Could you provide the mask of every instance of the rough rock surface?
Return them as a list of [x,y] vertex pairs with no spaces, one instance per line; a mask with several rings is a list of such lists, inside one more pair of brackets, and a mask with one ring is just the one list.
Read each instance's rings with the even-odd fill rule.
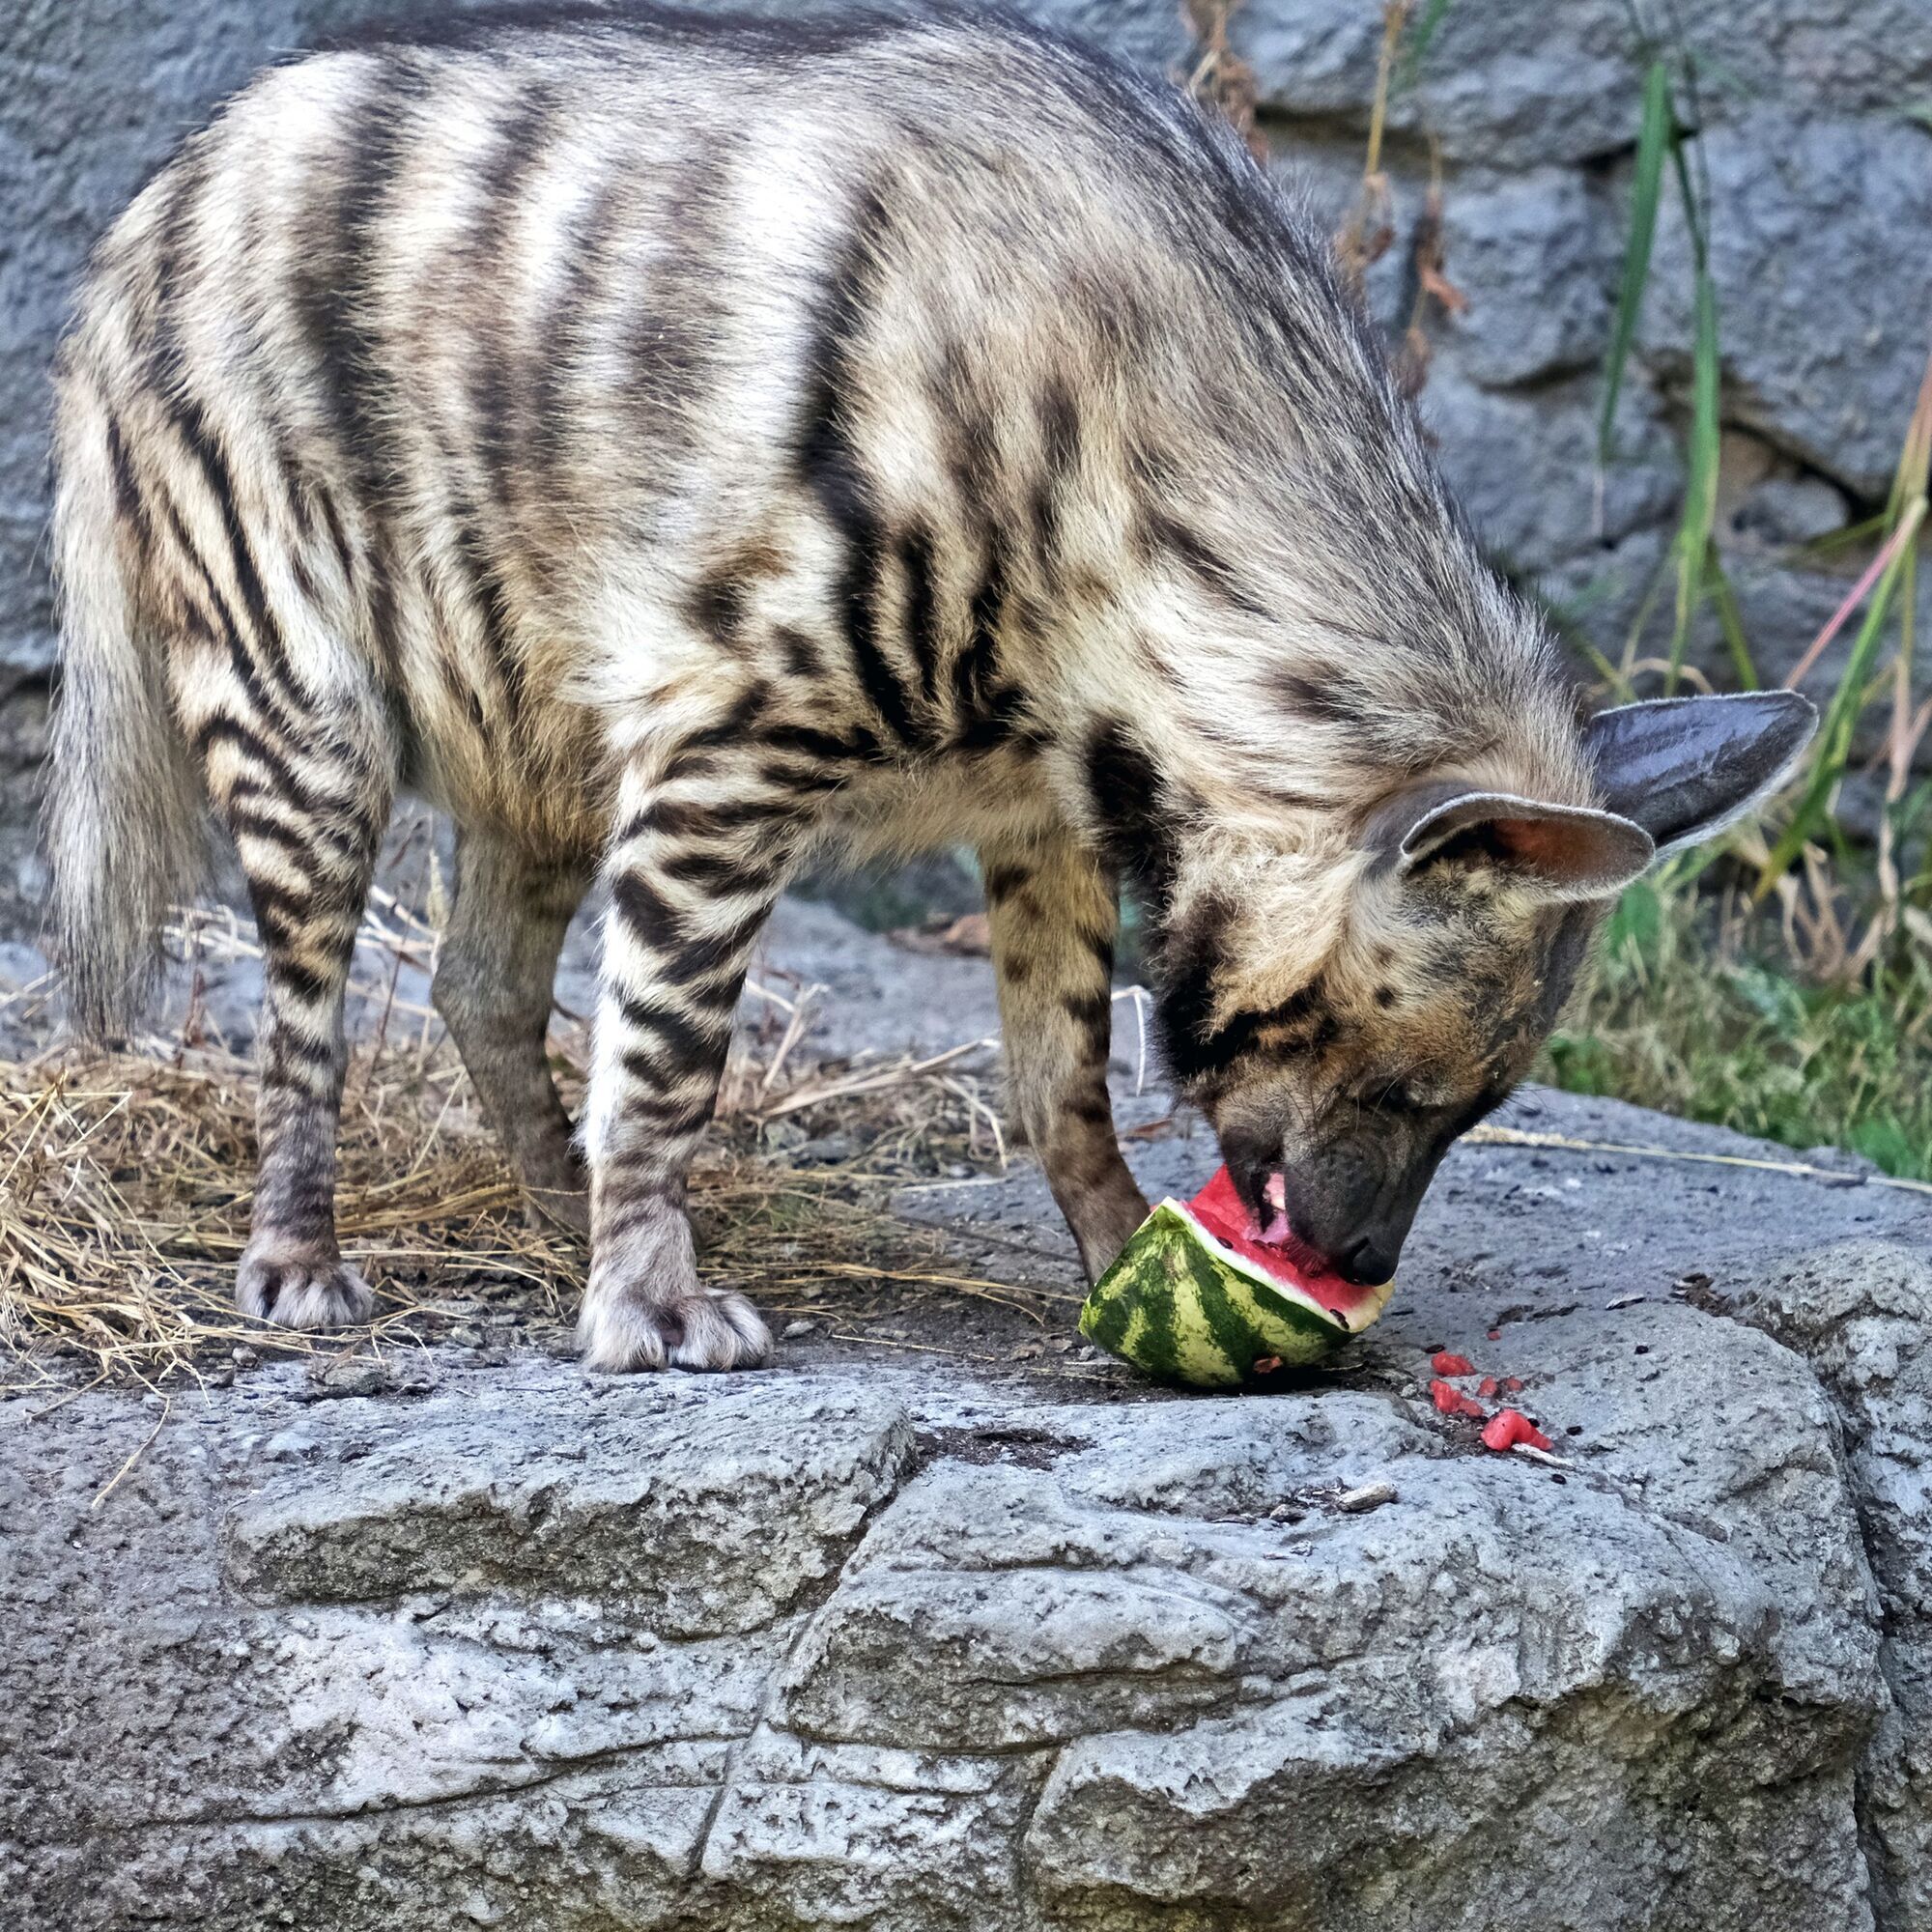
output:
[[[1550,1145],[1465,1144],[1425,1206],[1391,1313],[1328,1371],[1274,1396],[1172,1396],[1078,1355],[963,1360],[943,1335],[903,1334],[904,1351],[805,1339],[759,1375],[609,1379],[529,1351],[488,1366],[458,1350],[403,1352],[352,1377],[267,1365],[205,1395],[31,1397],[0,1409],[0,1918],[76,1932],[147,1925],[412,1932],[477,1923],[550,1932],[853,1924],[916,1932],[1467,1928],[1465,1932],[1925,1932],[1932,1927],[1932,1205],[1842,1160],[1821,1177],[1710,1161],[1790,1156],[1628,1108],[1531,1093],[1506,1122]],[[818,908],[791,905],[772,939],[778,966],[834,985],[817,1047],[946,1046],[991,1018],[984,962],[896,954]],[[948,1226],[964,1261],[1025,1236],[1046,1279],[1071,1280],[1071,1251],[1031,1169],[908,1189],[901,1211]],[[1446,1344],[1522,1388],[1567,1467],[1492,1455],[1427,1400],[1428,1352]],[[1191,1186],[1209,1155],[1202,1139],[1168,1129],[1129,1143],[1150,1192]],[[1138,1041],[1122,1001],[1115,1075],[1122,1122],[1152,1130],[1169,1102],[1134,1090]]]
[[[1646,50],[1624,0],[1495,0],[1444,12],[1430,48],[1390,103],[1388,160],[1395,232],[1369,292],[1391,328],[1406,327],[1417,299],[1409,260],[1438,161],[1445,271],[1467,307],[1429,317],[1434,353],[1422,405],[1439,440],[1445,469],[1503,563],[1548,596],[1577,632],[1622,647],[1676,519],[1682,483],[1681,432],[1690,386],[1691,275],[1677,201],[1666,191],[1616,460],[1599,475],[1594,451],[1603,365],[1628,236],[1630,181]],[[1761,588],[1744,602],[1747,632],[1767,680],[1788,668],[1848,583],[1798,546],[1847,526],[1884,497],[1925,362],[1922,317],[1932,286],[1924,253],[1899,244],[1932,170],[1932,135],[1908,110],[1932,76],[1932,15],[1913,0],[1820,7],[1807,0],[1714,0],[1680,21],[1702,81],[1680,104],[1694,127],[1689,157],[1709,189],[1712,264],[1719,315],[1727,440],[1720,497],[1729,505],[1755,484],[1820,486],[1798,531],[1768,519],[1724,519],[1718,535],[1731,566]],[[1348,0],[1253,1],[1233,14],[1230,39],[1256,71],[1263,116],[1283,172],[1308,180],[1318,204],[1337,213],[1353,195],[1377,79],[1381,11]],[[1711,624],[1693,655],[1725,682],[1724,652]],[[1669,634],[1666,609],[1646,640]]]
[[[1892,120],[1824,119],[1766,106],[1744,125],[1714,128],[1700,144],[1716,215],[1711,227],[1714,276],[1737,297],[1723,311],[1730,417],[1863,499],[1884,498],[1898,460],[1901,426],[1925,369],[1925,330],[1900,322],[1932,311],[1932,263],[1919,251],[1900,250],[1884,274],[1869,272],[1909,220],[1932,199],[1932,135]],[[1653,355],[1688,368],[1691,286],[1689,242],[1674,203],[1658,238],[1656,300],[1645,305],[1645,341]]]
[[1804,1358],[1837,1406],[1844,1464],[1862,1524],[1864,1545],[1885,1615],[1880,1661],[1893,1703],[1863,1768],[1862,1816],[1873,1846],[1872,1866],[1880,1922],[1889,1927],[1932,1928],[1932,1264],[1922,1249],[1867,1240],[1828,1247],[1741,1292],[1720,1295],[1719,1305],[1760,1327]]
[[[1888,1704],[1868,1568],[1820,1388],[1797,1357],[1750,1329],[1671,1310],[1543,1322],[1492,1358],[1531,1380],[1548,1421],[1583,1414],[1590,1438],[1569,1479],[1454,1438],[1417,1396],[1335,1385],[1281,1400],[1071,1402],[930,1371],[826,1365],[737,1379],[599,1382],[549,1362],[468,1375],[436,1363],[431,1393],[314,1404],[287,1371],[169,1423],[102,1506],[92,1499],[155,1425],[139,1405],[89,1397],[54,1426],[7,1410],[13,1640],[6,1646],[8,1896],[42,1924],[359,1925],[882,1922],[902,1925],[1168,1924],[1190,1904],[1236,1924],[1515,1924],[1861,1927],[1870,1923],[1853,1785]],[[1397,1500],[1354,1516],[1333,1494],[1389,1482]],[[1578,1861],[1579,1833],[1615,1856]]]

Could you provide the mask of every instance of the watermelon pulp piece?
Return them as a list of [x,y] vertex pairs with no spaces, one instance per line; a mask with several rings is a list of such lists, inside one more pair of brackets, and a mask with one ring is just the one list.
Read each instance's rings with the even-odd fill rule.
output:
[[1198,1386],[1229,1387],[1253,1378],[1262,1363],[1299,1365],[1319,1360],[1350,1335],[1369,1326],[1385,1308],[1394,1283],[1361,1287],[1329,1271],[1306,1268],[1289,1243],[1266,1241],[1242,1204],[1224,1165],[1189,1204],[1167,1199],[1156,1208],[1090,1293],[1081,1311],[1080,1329],[1092,1342],[1159,1378]]
[[1517,1409],[1506,1407],[1497,1412],[1481,1433],[1481,1440],[1492,1450],[1505,1453],[1520,1443],[1545,1452],[1551,1450],[1551,1440]]
[[1432,1401],[1438,1411],[1446,1415],[1461,1415],[1482,1419],[1487,1412],[1479,1402],[1456,1389],[1448,1382],[1438,1378],[1432,1379],[1430,1386]]

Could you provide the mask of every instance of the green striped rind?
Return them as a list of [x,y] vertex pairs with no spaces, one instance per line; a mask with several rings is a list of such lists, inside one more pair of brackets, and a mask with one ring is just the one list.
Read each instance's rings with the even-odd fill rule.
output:
[[1317,1362],[1381,1313],[1394,1284],[1385,1285],[1349,1325],[1306,1298],[1259,1278],[1196,1224],[1178,1202],[1169,1200],[1156,1207],[1088,1296],[1079,1317],[1080,1331],[1094,1343],[1158,1379],[1202,1387],[1235,1387],[1253,1378],[1255,1362],[1273,1356],[1289,1366]]

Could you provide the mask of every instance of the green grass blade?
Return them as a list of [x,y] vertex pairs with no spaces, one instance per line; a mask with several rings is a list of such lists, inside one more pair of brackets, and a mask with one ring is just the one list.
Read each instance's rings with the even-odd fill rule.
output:
[[1587,639],[1579,637],[1575,641],[1605,684],[1612,700],[1618,703],[1634,702],[1635,694],[1630,678]]
[[1407,38],[1393,82],[1392,93],[1405,93],[1415,84],[1422,65],[1450,4],[1450,0],[1428,0],[1428,4]]
[[1822,816],[1833,790],[1850,763],[1859,714],[1867,697],[1867,684],[1891,604],[1907,567],[1913,537],[1925,513],[1926,499],[1920,496],[1906,509],[1907,537],[1878,582],[1846,667],[1832,696],[1814,745],[1807,782],[1792,819],[1771,853],[1754,893],[1760,902],[1797,857]]
[[1722,566],[1716,544],[1709,545],[1709,563],[1706,585],[1719,616],[1719,623],[1742,691],[1759,690],[1761,684],[1744,627],[1735,591]]
[[1676,619],[1670,649],[1665,693],[1674,693],[1695,612],[1702,599],[1711,554],[1719,461],[1719,357],[1715,282],[1707,270],[1699,270],[1695,282],[1692,411],[1684,513],[1677,537],[1678,585]]
[[1653,61],[1646,75],[1632,194],[1631,224],[1605,378],[1605,388],[1599,430],[1599,461],[1608,463],[1613,455],[1615,414],[1648,279],[1665,156],[1671,142],[1673,124],[1668,70],[1662,61]]

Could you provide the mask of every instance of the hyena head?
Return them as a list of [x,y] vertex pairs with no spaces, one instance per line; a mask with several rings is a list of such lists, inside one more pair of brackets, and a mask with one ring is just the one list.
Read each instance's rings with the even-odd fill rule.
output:
[[1616,894],[1662,854],[1709,836],[1776,785],[1807,741],[1816,716],[1803,697],[1776,693],[1634,705],[1598,715],[1579,734],[1577,770],[1588,803],[1534,798],[1445,777],[1406,783],[1345,824],[1329,824],[1293,851],[1227,826],[1184,844],[1158,923],[1156,966],[1162,1032],[1172,1069],[1212,1122],[1236,1184],[1263,1227],[1298,1249],[1305,1265],[1367,1284],[1389,1279],[1430,1179],[1452,1142],[1501,1102],[1529,1069],[1576,983],[1591,936]]

